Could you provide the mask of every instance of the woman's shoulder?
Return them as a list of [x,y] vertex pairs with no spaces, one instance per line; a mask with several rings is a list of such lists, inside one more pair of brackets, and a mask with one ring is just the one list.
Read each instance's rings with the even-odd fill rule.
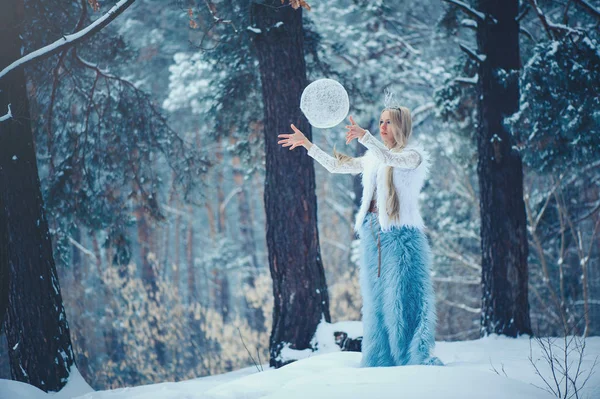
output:
[[410,140],[408,144],[404,147],[404,150],[409,151],[413,151],[424,157],[429,157],[429,153],[428,151],[423,144],[423,143],[417,140]]
[[420,161],[419,166],[415,169],[424,171],[427,175],[431,164],[430,159],[430,155],[428,151],[422,143],[417,140],[410,140],[408,144],[405,146],[404,151],[409,151],[417,153],[419,155]]

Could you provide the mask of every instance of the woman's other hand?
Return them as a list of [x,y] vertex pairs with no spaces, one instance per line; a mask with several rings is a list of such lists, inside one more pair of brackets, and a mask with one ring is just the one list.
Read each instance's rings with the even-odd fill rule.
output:
[[359,139],[363,137],[366,131],[366,130],[362,128],[353,120],[352,116],[349,117],[351,124],[352,125],[346,125],[346,129],[348,129],[348,132],[346,134],[346,144],[350,144],[354,139]]
[[299,146],[303,146],[307,149],[311,149],[309,148],[313,145],[298,128],[296,128],[294,124],[291,124],[291,127],[294,132],[293,134],[281,134],[277,136],[282,139],[277,143],[282,145],[282,147],[291,147],[288,149],[292,150]]

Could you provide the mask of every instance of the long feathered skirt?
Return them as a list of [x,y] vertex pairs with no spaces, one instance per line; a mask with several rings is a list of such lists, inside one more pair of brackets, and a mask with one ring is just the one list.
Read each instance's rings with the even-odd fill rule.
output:
[[[436,319],[434,294],[430,274],[431,252],[426,235],[418,228],[406,226],[394,227],[389,231],[381,232],[376,213],[368,213],[359,231],[361,260],[360,261],[360,284],[363,301],[362,316],[363,314],[362,367],[372,367],[429,364],[441,365],[440,359],[431,356],[435,341],[435,333]],[[381,256],[380,276],[378,276],[379,264],[379,256]]]

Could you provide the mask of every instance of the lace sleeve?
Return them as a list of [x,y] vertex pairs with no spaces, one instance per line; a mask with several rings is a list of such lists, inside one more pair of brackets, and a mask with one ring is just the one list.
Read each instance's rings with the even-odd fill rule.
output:
[[342,162],[321,150],[317,145],[313,144],[307,154],[317,161],[331,173],[353,174],[357,174],[363,171],[362,157],[356,158],[352,158],[348,161]]
[[383,143],[378,140],[367,130],[364,136],[358,141],[370,150],[378,160],[386,165],[396,167],[407,169],[415,169],[421,164],[422,158],[419,152],[412,149],[408,149],[401,152],[391,152]]

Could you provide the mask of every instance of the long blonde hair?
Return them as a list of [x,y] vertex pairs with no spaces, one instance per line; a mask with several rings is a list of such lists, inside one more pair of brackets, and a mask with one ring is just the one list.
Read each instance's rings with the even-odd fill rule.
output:
[[[412,119],[410,110],[405,107],[399,107],[395,108],[384,108],[381,113],[388,111],[390,115],[391,127],[391,131],[395,141],[394,145],[390,150],[394,152],[400,152],[405,148],[412,133]],[[399,216],[400,203],[398,195],[393,184],[393,167],[389,166],[386,172],[386,184],[388,193],[388,197],[386,205],[386,211],[391,220]],[[334,155],[341,163],[348,162],[353,157],[337,152],[334,147]]]
[[[395,140],[395,144],[390,150],[394,152],[400,152],[405,148],[412,133],[412,119],[410,110],[405,107],[400,107],[396,108],[386,108],[381,112],[388,111],[390,115],[390,119],[392,123],[392,133]],[[386,206],[386,211],[390,219],[395,219],[399,216],[400,202],[398,195],[393,184],[393,167],[389,166],[386,172],[386,183],[388,194]]]

